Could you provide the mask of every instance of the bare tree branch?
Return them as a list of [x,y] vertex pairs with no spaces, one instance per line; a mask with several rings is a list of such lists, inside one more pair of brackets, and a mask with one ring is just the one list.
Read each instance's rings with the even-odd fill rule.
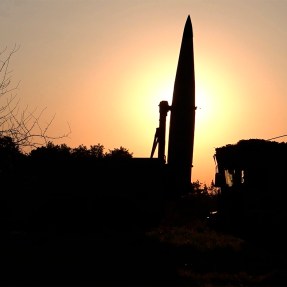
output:
[[15,94],[11,93],[17,90],[20,82],[13,86],[11,72],[9,68],[10,61],[13,55],[19,50],[19,46],[15,45],[11,51],[7,51],[7,47],[0,52],[0,98],[3,102],[3,104],[0,103],[0,137],[4,137],[7,136],[12,138],[14,142],[24,154],[32,149],[41,146],[46,145],[48,142],[65,138],[69,136],[71,132],[70,125],[68,132],[59,136],[53,136],[49,135],[49,130],[55,118],[55,114],[44,126],[41,121],[46,108],[44,108],[37,113],[37,109],[30,111],[27,106],[22,111],[20,108],[20,101]]

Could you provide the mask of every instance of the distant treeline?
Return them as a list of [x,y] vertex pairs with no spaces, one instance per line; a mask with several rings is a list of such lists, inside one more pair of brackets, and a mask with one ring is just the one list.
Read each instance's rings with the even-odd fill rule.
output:
[[0,222],[9,229],[28,228],[34,230],[45,229],[52,224],[63,230],[65,226],[70,226],[72,230],[78,221],[78,226],[87,228],[111,225],[111,224],[120,226],[127,225],[142,226],[158,220],[162,211],[162,195],[166,188],[165,175],[165,170],[160,162],[156,159],[142,159],[133,158],[130,151],[122,146],[104,153],[104,146],[100,144],[92,145],[88,149],[84,144],[72,149],[65,144],[57,145],[49,141],[46,146],[38,147],[27,154],[22,153],[10,137],[1,137],[0,142],[0,177],[2,189],[0,196]]
[[78,147],[72,148],[65,144],[57,145],[50,141],[44,146],[38,147],[29,152],[28,154],[21,151],[19,147],[11,137],[3,136],[5,137],[0,137],[0,164],[23,157],[40,158],[77,158],[75,159],[86,158],[100,159],[107,158],[133,158],[133,153],[129,152],[129,150],[121,146],[108,151],[109,152],[104,152],[104,146],[99,143],[95,145],[91,145],[89,148],[84,145],[79,145]]

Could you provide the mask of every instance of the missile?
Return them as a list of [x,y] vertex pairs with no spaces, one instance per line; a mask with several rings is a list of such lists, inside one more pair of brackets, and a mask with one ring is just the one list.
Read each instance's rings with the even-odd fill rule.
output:
[[193,39],[193,31],[190,16],[187,17],[183,33],[177,68],[174,86],[170,118],[168,153],[167,163],[170,169],[174,184],[177,188],[182,190],[191,185],[191,173],[193,157],[194,136],[195,122],[195,83],[194,62]]

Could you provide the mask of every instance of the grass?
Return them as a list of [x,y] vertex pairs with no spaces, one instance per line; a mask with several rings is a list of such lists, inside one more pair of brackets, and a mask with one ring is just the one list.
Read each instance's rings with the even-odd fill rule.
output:
[[200,199],[194,198],[186,199],[186,198],[167,205],[166,213],[158,227],[151,228],[146,234],[148,238],[150,238],[165,248],[165,252],[169,255],[169,259],[174,265],[176,272],[180,279],[180,284],[187,286],[286,286],[287,281],[285,275],[287,270],[286,266],[279,261],[282,259],[282,254],[279,255],[272,251],[272,247],[265,244],[261,244],[244,239],[227,232],[221,232],[209,226],[203,212],[194,208]]
[[[43,282],[47,278],[49,283],[59,282],[56,278],[60,277],[66,285],[113,286],[181,286],[204,286],[208,287],[227,286],[287,286],[287,264],[281,261],[285,258],[286,250],[279,243],[274,235],[272,243],[257,237],[258,241],[253,241],[228,232],[220,231],[211,226],[207,220],[208,211],[216,209],[216,202],[212,197],[192,196],[166,202],[161,220],[148,228],[132,228],[128,225],[120,224],[127,217],[114,218],[122,211],[117,209],[105,223],[103,228],[92,219],[85,224],[81,221],[82,229],[71,233],[60,228],[70,222],[74,223],[75,216],[62,222],[58,218],[55,222],[61,231],[54,230],[40,231],[36,234],[29,232],[15,233],[7,232],[2,235],[2,240],[6,238],[6,244],[2,244],[2,261],[5,262],[7,271],[13,273],[13,278],[25,276],[28,283]],[[265,238],[272,238],[268,229],[261,234]],[[16,280],[5,285],[21,285]],[[8,272],[6,276],[10,281],[10,276]],[[39,276],[35,282],[34,276]],[[103,221],[101,216],[98,221]],[[282,240],[283,246],[286,241]],[[11,262],[10,268],[7,263]]]

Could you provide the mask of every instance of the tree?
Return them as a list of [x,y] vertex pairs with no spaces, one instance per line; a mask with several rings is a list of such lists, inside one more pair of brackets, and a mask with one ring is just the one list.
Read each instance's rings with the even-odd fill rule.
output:
[[207,187],[206,183],[202,183],[198,180],[194,181],[196,182],[192,182],[192,186],[193,192],[195,195],[200,195],[215,196],[219,194],[220,192],[220,188],[216,187],[215,186],[213,180],[212,180],[210,185],[208,186]]
[[48,143],[49,141],[63,138],[68,136],[71,131],[60,136],[53,137],[47,133],[55,117],[54,115],[47,124],[43,125],[41,122],[41,118],[46,108],[37,113],[36,109],[31,111],[27,107],[22,110],[20,109],[19,100],[14,92],[18,89],[19,83],[15,85],[12,82],[11,70],[9,70],[9,66],[12,56],[18,51],[19,47],[15,45],[12,50],[8,51],[6,48],[0,51],[0,100],[2,100],[2,104],[0,104],[0,138],[8,137],[12,139],[14,144],[19,147],[20,150],[25,153],[30,150]]
[[88,158],[90,154],[88,148],[84,145],[82,144],[77,147],[72,149],[72,154],[74,158],[81,159]]
[[30,157],[33,158],[44,160],[59,159],[66,159],[70,157],[71,152],[71,148],[66,145],[67,144],[56,145],[52,142],[50,141],[44,146],[38,147],[34,149],[30,152]]
[[[18,146],[13,142],[12,138],[5,136],[4,137],[0,137],[0,173],[2,176],[3,172],[6,172],[12,170],[15,165],[15,162],[22,156],[23,156],[19,150]],[[1,180],[3,179],[2,177]]]
[[96,145],[91,145],[90,148],[90,155],[94,158],[100,159],[104,157],[104,146],[99,143]]
[[[111,150],[110,149],[108,153],[104,153],[104,146],[99,143],[95,145],[90,145],[90,148],[82,144],[77,147],[73,148],[70,147],[65,144],[57,145],[50,141],[44,146],[38,147],[32,150],[29,155],[33,158],[44,159],[61,159],[65,158],[84,159],[113,159],[132,158],[132,154],[126,148],[122,147]],[[1,140],[0,142],[0,149],[1,147]]]
[[130,153],[129,150],[121,146],[120,148],[116,148],[112,150],[109,150],[109,152],[105,154],[105,157],[108,158],[118,159],[131,158],[133,157],[133,153]]

